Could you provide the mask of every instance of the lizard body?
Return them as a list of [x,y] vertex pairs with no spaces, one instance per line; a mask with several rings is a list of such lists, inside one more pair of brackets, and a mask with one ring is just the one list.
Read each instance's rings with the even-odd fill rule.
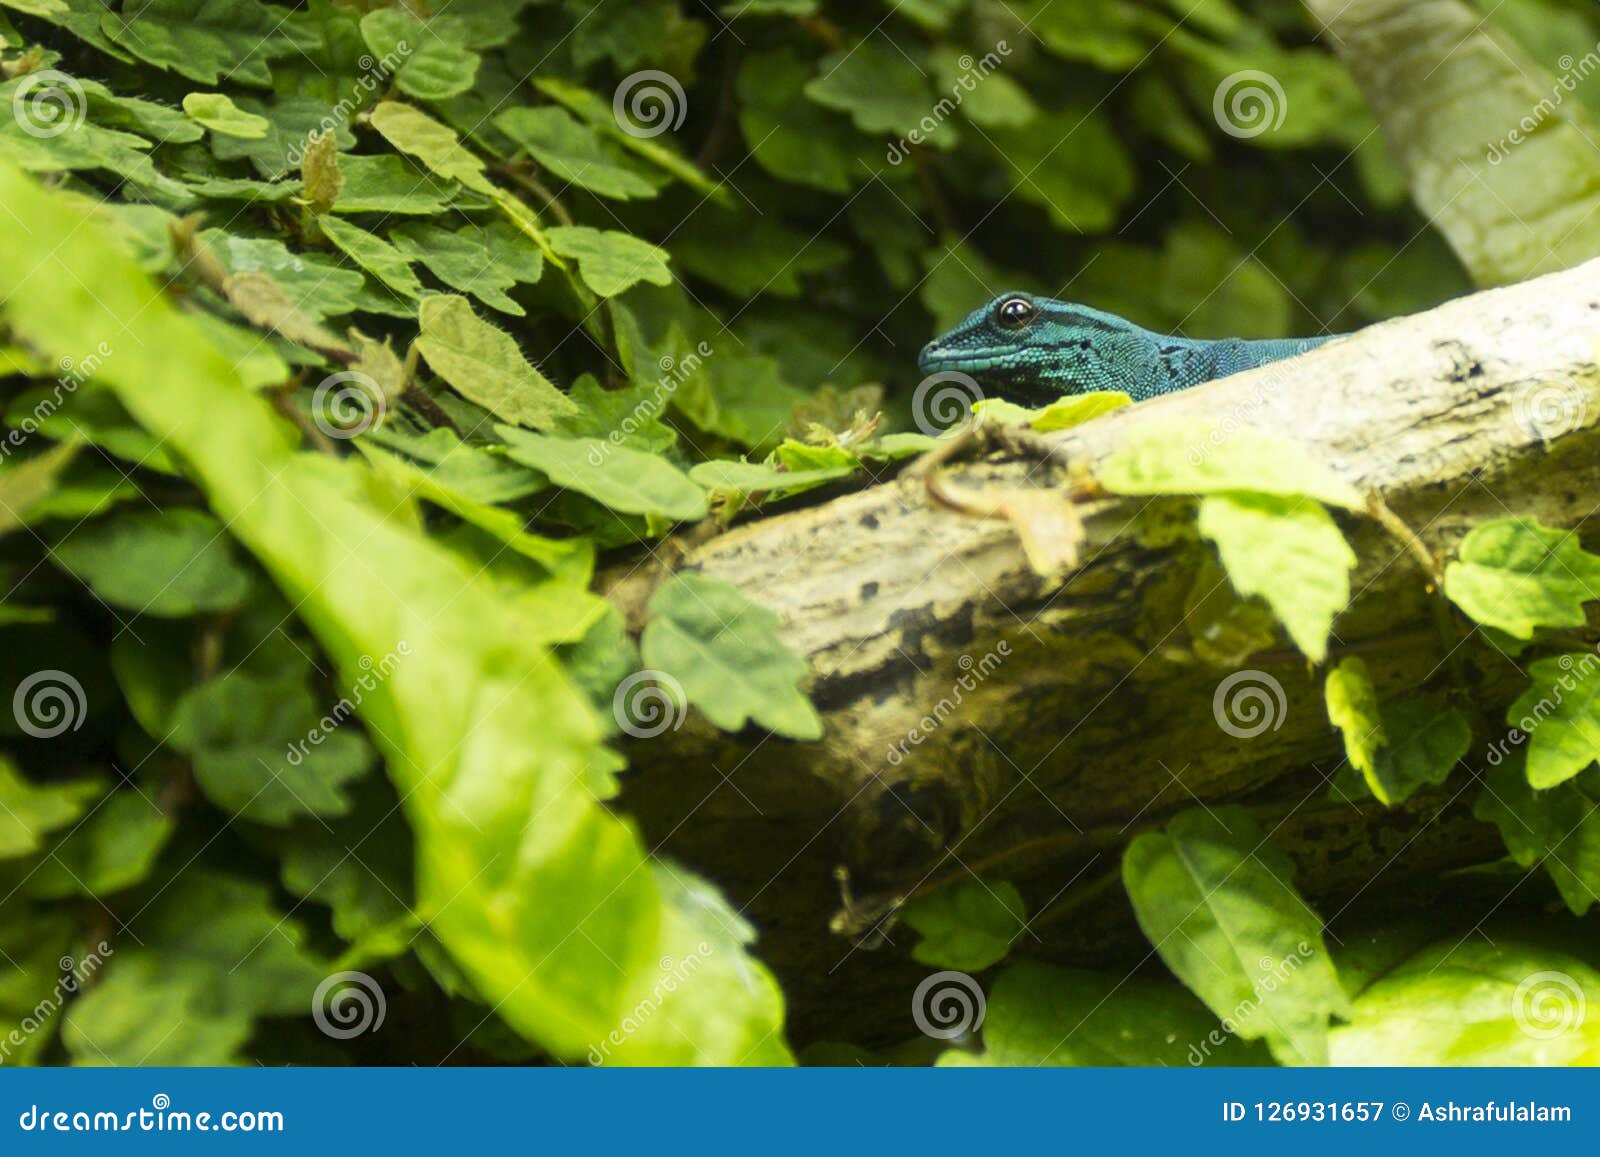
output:
[[1022,293],[1006,293],[971,314],[951,331],[923,348],[918,364],[925,373],[958,372],[972,377],[988,393],[1026,405],[1041,406],[1067,395],[1100,390],[1121,390],[1138,402],[1300,354],[1340,335],[1301,339],[1250,340],[1238,339],[1198,340],[1154,333],[1116,316],[1088,307]]

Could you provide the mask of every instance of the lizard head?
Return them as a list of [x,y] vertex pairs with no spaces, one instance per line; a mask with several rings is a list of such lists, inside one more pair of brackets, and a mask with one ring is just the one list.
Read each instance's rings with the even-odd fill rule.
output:
[[1157,348],[1150,333],[1120,318],[1088,307],[1012,291],[1001,295],[972,313],[949,332],[924,347],[917,361],[925,374],[958,372],[972,377],[986,394],[1037,407],[1063,396],[1099,390],[1130,390],[1130,386],[1148,373]]

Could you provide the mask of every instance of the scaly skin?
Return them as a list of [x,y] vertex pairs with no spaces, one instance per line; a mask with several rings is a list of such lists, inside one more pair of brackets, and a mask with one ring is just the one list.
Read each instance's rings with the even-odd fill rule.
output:
[[1300,354],[1341,335],[1302,339],[1256,340],[1233,339],[1195,340],[1154,333],[1118,317],[1088,307],[1022,293],[1006,293],[976,311],[947,334],[923,348],[918,364],[925,373],[960,372],[974,378],[987,396],[996,396],[1031,406],[1043,406],[1063,396],[1103,390],[1120,391],[1142,401]]

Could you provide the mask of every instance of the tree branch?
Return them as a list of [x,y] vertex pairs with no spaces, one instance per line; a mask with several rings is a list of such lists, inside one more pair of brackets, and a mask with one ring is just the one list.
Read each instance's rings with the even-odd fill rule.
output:
[[[764,954],[785,975],[798,1034],[910,1035],[910,1024],[850,1025],[830,1002],[909,1009],[909,1001],[871,1001],[873,986],[911,986],[925,970],[907,961],[901,932],[879,925],[900,947],[871,957],[828,927],[859,935],[924,883],[975,867],[1020,884],[1036,917],[1025,947],[1079,963],[1136,962],[1144,952],[1119,888],[1063,909],[1068,890],[1114,870],[1128,836],[1198,803],[1233,800],[1258,805],[1336,930],[1340,913],[1455,866],[1498,857],[1498,837],[1469,816],[1476,778],[1459,771],[1442,792],[1390,809],[1330,802],[1325,786],[1343,755],[1322,703],[1321,674],[1274,642],[1221,667],[1208,662],[1196,585],[1220,581],[1182,499],[1086,498],[1079,503],[1086,536],[1079,567],[1063,579],[1035,574],[1008,523],[965,517],[931,501],[921,480],[906,478],[740,528],[692,548],[683,566],[729,581],[781,615],[783,636],[812,663],[812,694],[828,725],[820,744],[797,744],[756,733],[724,736],[693,715],[681,730],[631,745],[632,780],[625,803],[657,842],[726,886],[762,929]],[[1423,315],[1387,322],[1298,358],[1135,407],[1052,437],[1049,460],[1003,453],[945,467],[968,494],[1078,485],[1114,450],[1151,422],[1193,421],[1198,439],[1218,422],[1287,436],[1394,512],[1383,520],[1340,516],[1359,558],[1351,607],[1335,622],[1335,643],[1374,653],[1380,694],[1396,694],[1447,679],[1465,661],[1475,676],[1466,693],[1503,705],[1522,677],[1515,663],[1485,646],[1467,653],[1435,629],[1439,605],[1425,563],[1448,553],[1471,526],[1515,512],[1568,528],[1592,519],[1600,491],[1600,261],[1453,302]],[[1222,680],[1242,668],[1282,694],[1259,733],[1226,718]],[[621,582],[611,593],[626,603],[648,595]],[[1227,453],[1226,437],[1195,452]],[[840,867],[851,894],[841,911]]]

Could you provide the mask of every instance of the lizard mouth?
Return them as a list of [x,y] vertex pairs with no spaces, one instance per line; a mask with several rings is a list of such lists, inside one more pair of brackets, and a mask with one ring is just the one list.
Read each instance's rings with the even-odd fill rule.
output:
[[973,373],[981,373],[995,368],[1002,363],[1006,355],[1004,351],[983,349],[942,349],[925,347],[918,359],[919,369],[926,373],[952,370]]

